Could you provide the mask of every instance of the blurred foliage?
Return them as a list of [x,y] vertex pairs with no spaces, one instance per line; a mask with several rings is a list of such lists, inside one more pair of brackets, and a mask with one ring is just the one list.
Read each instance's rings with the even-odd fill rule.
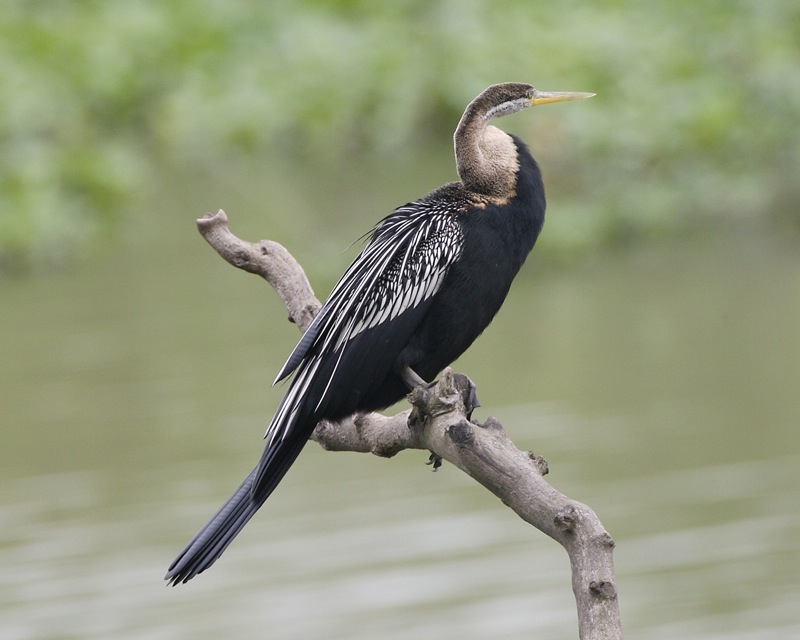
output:
[[0,262],[7,266],[61,261],[112,233],[134,205],[148,199],[170,165],[207,170],[213,158],[236,163],[259,154],[303,162],[316,156],[326,163],[392,162],[445,144],[465,104],[489,83],[510,80],[529,81],[544,89],[597,91],[599,97],[579,107],[547,108],[512,123],[544,159],[548,182],[557,187],[559,214],[548,223],[551,241],[565,248],[704,227],[797,220],[800,207],[800,3],[778,0],[637,3],[629,0],[541,3],[524,0],[400,0],[384,3],[350,0],[275,2],[244,0],[5,0],[0,11],[0,163]]

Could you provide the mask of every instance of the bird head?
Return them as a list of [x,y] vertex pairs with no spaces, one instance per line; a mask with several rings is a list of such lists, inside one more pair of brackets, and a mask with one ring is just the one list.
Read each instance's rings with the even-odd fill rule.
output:
[[501,83],[489,87],[476,97],[472,104],[476,106],[478,112],[482,112],[486,120],[511,114],[531,106],[589,98],[597,94],[585,92],[549,92],[541,91],[526,83]]
[[472,191],[502,199],[513,193],[519,164],[517,147],[512,137],[489,123],[493,118],[505,116],[526,108],[543,104],[588,98],[596,94],[581,92],[543,92],[526,83],[504,83],[489,86],[468,105],[454,133],[454,142],[457,170],[462,182]]

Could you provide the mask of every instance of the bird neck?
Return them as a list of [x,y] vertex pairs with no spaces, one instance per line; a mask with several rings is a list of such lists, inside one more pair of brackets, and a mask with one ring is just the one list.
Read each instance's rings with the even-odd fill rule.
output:
[[489,119],[482,113],[474,113],[468,109],[459,123],[454,136],[455,155],[458,174],[462,182],[469,190],[506,201],[514,196],[517,174],[520,166],[516,146],[511,136],[488,123]]

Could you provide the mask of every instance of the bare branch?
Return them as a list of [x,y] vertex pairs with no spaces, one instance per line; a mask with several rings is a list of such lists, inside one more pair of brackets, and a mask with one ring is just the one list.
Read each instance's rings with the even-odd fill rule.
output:
[[317,442],[325,449],[331,451],[346,451],[372,453],[381,457],[391,457],[406,449],[426,449],[417,434],[409,428],[408,422],[410,411],[408,410],[394,416],[388,417],[378,413],[359,414],[335,423],[321,420],[310,438]]
[[564,546],[571,561],[573,589],[578,609],[580,639],[601,639],[622,638],[612,558],[614,543],[596,515],[588,506],[570,499],[553,488],[543,477],[547,472],[547,462],[542,458],[516,448],[499,422],[490,417],[482,426],[468,420],[465,406],[471,390],[469,379],[446,368],[433,389],[421,395],[418,388],[410,397],[413,407],[411,425],[421,421],[421,439],[423,447],[434,452],[469,475],[493,493],[522,518]]
[[[471,389],[469,379],[446,368],[436,384],[429,389],[417,388],[408,396],[413,408],[391,417],[373,413],[356,415],[336,423],[320,422],[311,437],[327,450],[367,452],[388,458],[405,449],[422,449],[430,451],[462,470],[494,494],[526,521],[561,544],[569,554],[572,570],[572,584],[578,611],[579,637],[584,640],[609,640],[622,638],[613,564],[613,541],[596,515],[588,506],[570,499],[553,488],[543,477],[548,472],[545,459],[516,448],[498,421],[490,417],[483,425],[470,421],[466,407]],[[286,306],[290,316],[302,331],[307,328],[320,306],[301,267],[284,247],[272,241],[246,242],[233,235],[227,227],[227,217],[222,210],[197,220],[199,231],[213,248],[230,264],[263,277],[274,287]]]
[[254,243],[243,241],[231,233],[228,227],[228,218],[223,210],[218,210],[216,214],[208,214],[197,220],[198,229],[207,242],[231,265],[262,277],[274,288],[286,307],[291,321],[297,325],[302,333],[306,330],[321,306],[315,295],[303,269],[290,253],[279,243],[267,239]]

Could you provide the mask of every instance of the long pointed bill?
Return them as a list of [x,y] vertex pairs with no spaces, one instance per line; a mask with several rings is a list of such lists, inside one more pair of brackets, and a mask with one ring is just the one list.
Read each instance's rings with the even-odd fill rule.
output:
[[546,92],[535,90],[534,95],[531,99],[531,104],[534,106],[551,103],[584,99],[597,95],[595,93],[581,92]]

